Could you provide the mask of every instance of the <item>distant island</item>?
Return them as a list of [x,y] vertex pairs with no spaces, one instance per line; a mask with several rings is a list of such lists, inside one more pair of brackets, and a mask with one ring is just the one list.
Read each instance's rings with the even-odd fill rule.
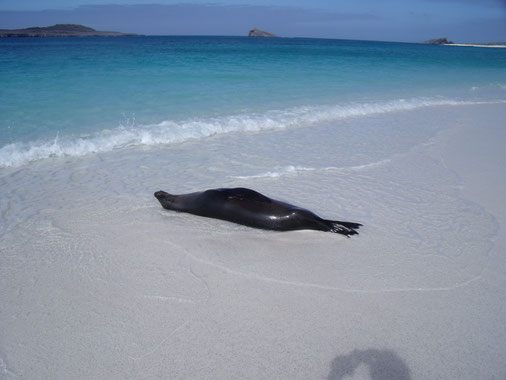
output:
[[420,43],[425,44],[436,45],[449,44],[453,44],[453,41],[448,41],[446,37],[441,37],[443,38],[439,38],[428,40]]
[[134,36],[138,34],[106,31],[98,31],[92,28],[81,25],[73,24],[56,24],[56,25],[45,27],[33,27],[22,29],[0,29],[0,38],[13,37],[69,37],[92,36]]
[[254,28],[249,31],[248,36],[253,37],[280,37],[276,35],[268,32],[263,31],[257,28]]
[[506,48],[506,42],[483,43],[455,43],[452,41],[448,41],[447,37],[442,37],[440,38],[433,39],[422,42],[420,43],[424,44],[435,45],[459,46],[482,47],[489,47]]

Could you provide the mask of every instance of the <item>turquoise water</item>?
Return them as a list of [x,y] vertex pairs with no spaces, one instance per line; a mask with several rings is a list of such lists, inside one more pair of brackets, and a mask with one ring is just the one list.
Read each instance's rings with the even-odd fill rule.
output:
[[318,39],[267,39],[240,37],[122,37],[118,38],[70,38],[4,39],[0,43],[0,167],[17,166],[52,156],[79,156],[139,145],[168,144],[230,132],[307,126],[319,122],[432,105],[465,102],[502,101],[506,100],[506,49],[431,46],[412,44]]

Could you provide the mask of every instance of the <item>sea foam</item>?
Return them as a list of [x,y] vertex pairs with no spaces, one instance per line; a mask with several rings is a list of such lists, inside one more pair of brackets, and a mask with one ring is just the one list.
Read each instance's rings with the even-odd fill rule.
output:
[[116,149],[135,146],[148,146],[179,143],[194,139],[199,139],[221,134],[236,132],[258,132],[264,130],[270,130],[309,126],[314,124],[333,121],[342,119],[409,110],[425,107],[449,105],[451,106],[477,104],[477,102],[461,101],[438,98],[413,98],[371,103],[352,103],[336,105],[295,107],[282,110],[273,110],[262,113],[241,114],[211,118],[191,119],[179,121],[167,120],[157,124],[120,126],[116,128],[104,130],[88,136],[57,136],[53,139],[45,141],[17,142],[6,145],[0,148],[0,167],[14,167],[24,165],[31,162],[51,157],[72,156],[76,157],[96,153],[106,152]]

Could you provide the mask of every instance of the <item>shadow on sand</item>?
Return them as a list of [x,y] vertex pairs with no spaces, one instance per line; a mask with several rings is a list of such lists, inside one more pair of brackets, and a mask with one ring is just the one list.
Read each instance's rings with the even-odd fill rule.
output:
[[395,352],[388,350],[366,349],[368,350],[355,350],[346,355],[337,356],[331,363],[331,370],[328,376],[327,380],[338,380],[342,379],[346,376],[352,376],[355,370],[362,364],[368,367],[371,379],[376,380],[410,380],[411,378],[409,369],[401,358]]

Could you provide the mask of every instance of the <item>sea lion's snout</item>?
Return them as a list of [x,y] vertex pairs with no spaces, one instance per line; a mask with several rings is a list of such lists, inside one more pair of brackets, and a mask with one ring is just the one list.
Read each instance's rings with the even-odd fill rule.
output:
[[172,210],[176,209],[176,202],[177,196],[168,193],[160,190],[160,191],[155,192],[154,195],[158,200],[162,206],[163,207],[167,209]]
[[169,194],[165,192],[160,190],[160,191],[155,192],[154,195],[158,200],[166,198]]

